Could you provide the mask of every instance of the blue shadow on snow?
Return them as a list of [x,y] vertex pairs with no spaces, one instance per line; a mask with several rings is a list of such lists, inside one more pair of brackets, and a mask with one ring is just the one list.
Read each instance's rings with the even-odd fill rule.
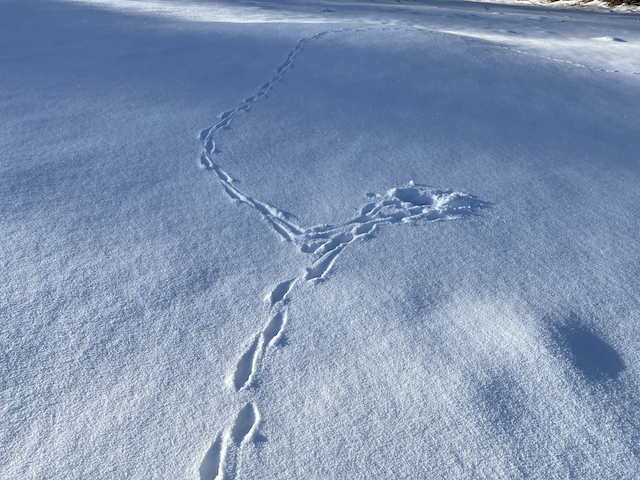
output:
[[560,349],[560,354],[569,360],[573,367],[590,382],[602,382],[608,380],[616,380],[621,372],[625,370],[626,365],[616,350],[603,338],[583,324],[575,313],[571,313],[565,321],[553,323],[550,330],[552,342]]

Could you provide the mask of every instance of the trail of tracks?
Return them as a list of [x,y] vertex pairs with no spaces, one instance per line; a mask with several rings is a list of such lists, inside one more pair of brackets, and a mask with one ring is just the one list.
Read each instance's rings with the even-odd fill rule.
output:
[[[253,208],[278,235],[312,258],[311,264],[296,277],[281,282],[273,287],[265,300],[270,305],[270,313],[262,328],[247,341],[245,351],[238,359],[233,372],[228,376],[230,388],[236,392],[250,393],[261,366],[273,348],[277,349],[288,321],[287,306],[294,294],[297,286],[307,282],[314,283],[328,278],[329,272],[345,249],[363,239],[372,237],[378,227],[387,224],[404,224],[426,221],[455,219],[475,214],[489,205],[473,196],[453,191],[443,191],[412,183],[401,188],[393,188],[383,194],[370,196],[370,202],[362,206],[354,219],[338,226],[324,225],[304,228],[296,224],[284,212],[241,191],[232,177],[214,160],[217,155],[215,137],[218,131],[229,126],[239,113],[245,112],[266,95],[290,68],[296,56],[307,42],[319,39],[329,34],[373,30],[369,28],[360,30],[339,30],[323,32],[299,41],[283,63],[276,68],[276,74],[252,96],[244,100],[241,106],[223,113],[217,123],[201,131],[200,136],[203,146],[200,158],[201,166],[215,174],[230,199]],[[235,478],[238,468],[239,453],[243,445],[255,439],[260,422],[260,415],[255,402],[249,402],[242,407],[229,427],[217,435],[200,464],[200,480],[229,480]]]

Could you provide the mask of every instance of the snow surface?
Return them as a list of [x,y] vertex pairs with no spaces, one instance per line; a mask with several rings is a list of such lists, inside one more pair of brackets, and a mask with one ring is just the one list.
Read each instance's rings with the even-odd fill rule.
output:
[[636,479],[640,470],[640,240],[640,135],[640,16],[436,0],[420,3],[372,2],[75,1],[7,0],[0,2],[0,215],[2,396],[0,476],[7,479],[82,478],[198,479],[355,478],[459,479],[538,478]]

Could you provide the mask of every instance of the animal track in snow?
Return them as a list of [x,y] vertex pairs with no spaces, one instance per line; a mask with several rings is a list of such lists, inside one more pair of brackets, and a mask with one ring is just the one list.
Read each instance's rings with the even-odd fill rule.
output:
[[261,338],[258,334],[252,341],[248,349],[240,358],[237,363],[235,371],[233,375],[233,384],[236,390],[236,391],[247,385],[254,371],[259,358],[261,348]]
[[358,240],[371,236],[378,225],[389,223],[409,223],[426,220],[452,219],[475,214],[482,208],[489,206],[473,196],[457,192],[436,190],[426,186],[418,186],[412,183],[405,187],[391,189],[384,195],[378,196],[378,202],[367,204],[361,208],[357,218],[338,227],[326,226],[309,229],[293,239],[303,253],[314,253],[317,258],[304,276],[304,280],[316,280],[322,278],[331,268],[346,246]]
[[346,244],[343,244],[338,247],[327,254],[314,263],[312,267],[308,268],[303,278],[308,281],[320,279],[328,272],[335,262],[339,255],[346,246]]
[[277,343],[280,338],[287,320],[287,316],[286,311],[284,313],[278,312],[270,319],[267,325],[263,331],[263,342],[264,348]]
[[243,441],[251,439],[251,435],[255,429],[258,419],[258,413],[256,407],[252,404],[248,402],[240,411],[237,416],[231,431],[231,437],[235,444],[239,446]]
[[281,283],[276,286],[271,292],[267,299],[270,303],[272,307],[273,306],[280,302],[284,300],[284,298],[290,290],[297,279],[293,279]]
[[221,470],[222,450],[222,437],[219,432],[213,443],[207,452],[199,468],[200,480],[215,480],[218,476]]
[[268,322],[263,331],[256,335],[250,343],[249,347],[237,362],[232,378],[233,385],[236,391],[237,391],[251,384],[251,378],[257,370],[261,359],[267,347],[276,343],[277,340],[282,337],[282,332],[287,319],[287,314],[285,309],[284,313],[278,310]]
[[[477,214],[480,209],[488,207],[488,204],[471,195],[453,191],[438,190],[424,185],[409,184],[400,188],[393,188],[382,194],[367,193],[368,197],[373,200],[363,206],[354,219],[338,226],[325,225],[303,228],[291,221],[291,216],[273,206],[252,197],[238,188],[234,179],[214,161],[214,156],[220,153],[216,149],[215,134],[220,130],[228,127],[239,112],[248,111],[252,105],[265,96],[291,67],[297,54],[307,42],[320,38],[330,33],[337,33],[345,30],[325,32],[300,40],[281,65],[276,68],[276,74],[253,95],[244,99],[241,106],[223,113],[214,125],[199,132],[203,146],[200,159],[201,166],[214,173],[227,194],[233,201],[248,205],[258,212],[277,234],[294,245],[303,253],[313,255],[311,266],[303,270],[298,277],[278,283],[265,298],[270,308],[270,317],[263,329],[253,336],[246,351],[240,356],[230,380],[234,388],[246,395],[251,393],[249,389],[267,352],[268,347],[280,344],[287,321],[286,305],[297,285],[306,282],[314,283],[328,278],[328,274],[346,247],[359,241],[373,236],[379,226],[385,224],[405,224],[427,221],[454,219]],[[259,418],[258,410],[253,403],[247,403],[239,412],[233,424],[222,437],[218,435],[202,461],[200,468],[201,480],[235,478],[238,450],[255,436]],[[353,31],[371,30],[367,28]]]
[[238,452],[244,443],[252,441],[257,434],[257,429],[260,418],[258,411],[254,404],[248,402],[238,413],[232,426],[223,433],[218,433],[213,443],[205,455],[199,468],[200,480],[232,480],[236,477],[236,473],[238,461]]

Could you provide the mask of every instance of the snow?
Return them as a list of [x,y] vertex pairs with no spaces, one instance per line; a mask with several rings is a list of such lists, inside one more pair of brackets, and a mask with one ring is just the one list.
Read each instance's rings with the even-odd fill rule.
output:
[[636,478],[640,467],[640,361],[636,339],[640,333],[639,181],[640,23],[636,14],[435,0],[420,2],[211,2],[92,0],[75,1],[7,0],[0,3],[0,192],[5,200],[0,206],[2,401],[0,466],[3,478],[181,478],[206,480],[269,478]]

